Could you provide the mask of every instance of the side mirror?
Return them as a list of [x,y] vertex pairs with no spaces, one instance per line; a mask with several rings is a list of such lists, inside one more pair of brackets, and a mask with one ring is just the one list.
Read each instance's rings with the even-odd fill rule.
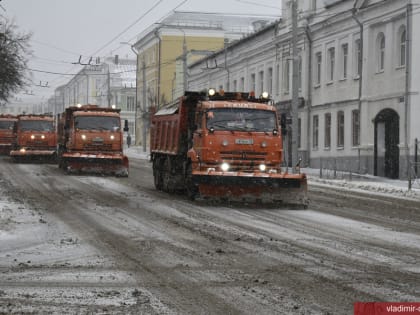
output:
[[126,132],[130,131],[129,130],[128,124],[128,120],[125,120],[124,123],[124,127],[123,131]]

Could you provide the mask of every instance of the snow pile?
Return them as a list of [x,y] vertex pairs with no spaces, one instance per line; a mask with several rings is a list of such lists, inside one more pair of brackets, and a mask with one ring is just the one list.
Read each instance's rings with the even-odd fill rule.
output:
[[147,160],[150,158],[150,153],[147,148],[145,153],[143,147],[139,146],[132,146],[128,148],[126,148],[124,149],[124,153],[127,157],[132,158]]
[[349,174],[344,178],[338,179],[324,178],[320,178],[320,173],[319,169],[311,169],[307,168],[302,170],[302,172],[306,173],[308,177],[308,182],[318,185],[322,185],[333,186],[340,189],[374,193],[389,196],[391,195],[395,197],[406,198],[420,200],[420,185],[416,182],[414,182],[411,190],[408,189],[408,181],[400,180],[395,180],[369,175],[353,175],[351,178]]

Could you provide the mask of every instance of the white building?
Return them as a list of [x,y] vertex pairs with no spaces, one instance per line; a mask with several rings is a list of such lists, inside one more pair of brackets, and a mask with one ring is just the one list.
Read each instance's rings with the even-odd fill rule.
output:
[[[299,85],[299,131],[298,138],[299,154],[310,167],[321,167],[371,174],[393,178],[406,178],[414,155],[414,143],[416,138],[420,138],[420,125],[415,121],[420,115],[418,80],[420,63],[413,56],[420,54],[420,39],[416,35],[420,18],[410,0],[385,1],[381,0],[324,0],[297,0],[298,14],[298,38],[297,72]],[[283,0],[282,7],[285,13],[282,20],[266,27],[262,30],[237,42],[189,67],[188,90],[200,90],[210,87],[241,91],[254,91],[258,94],[265,90],[269,91],[281,114],[290,115],[292,92],[293,57],[291,36],[292,30],[292,1]]]
[[118,56],[106,58],[103,62],[93,63],[90,65],[86,65],[66,84],[56,89],[52,100],[55,104],[55,113],[60,113],[64,111],[64,108],[78,104],[92,104],[100,106],[109,107],[113,105],[121,109],[121,121],[128,120],[129,131],[131,135],[135,135],[135,109],[136,87],[136,59],[122,59]]

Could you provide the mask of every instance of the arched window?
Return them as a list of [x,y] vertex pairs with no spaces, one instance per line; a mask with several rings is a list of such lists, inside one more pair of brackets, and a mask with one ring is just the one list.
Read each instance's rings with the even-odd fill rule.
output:
[[378,41],[377,39],[378,47],[378,65],[377,69],[379,73],[380,72],[384,71],[385,63],[385,37],[383,33],[380,33],[378,36]]
[[403,27],[400,32],[399,41],[399,66],[405,66],[406,62],[406,31],[404,27]]

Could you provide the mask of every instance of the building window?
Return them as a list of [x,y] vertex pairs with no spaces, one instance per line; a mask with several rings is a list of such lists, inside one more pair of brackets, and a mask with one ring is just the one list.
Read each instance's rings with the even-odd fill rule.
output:
[[352,145],[355,146],[359,146],[360,144],[360,114],[359,110],[353,110],[352,113]]
[[264,71],[260,71],[259,74],[259,90],[255,92],[257,92],[257,94],[262,94],[262,93],[264,90]]
[[407,30],[403,29],[400,35],[399,42],[399,66],[405,66],[406,62],[406,31]]
[[233,91],[237,91],[237,80],[234,80],[233,83]]
[[335,47],[334,49],[333,47],[328,49],[328,81],[331,82],[334,80],[335,62]]
[[357,77],[361,75],[362,67],[362,57],[361,44],[361,40],[359,39],[355,41],[355,60]]
[[302,130],[301,118],[298,118],[298,131],[297,142],[298,148],[301,148],[301,136],[302,132],[301,128]]
[[313,148],[316,149],[318,148],[318,144],[319,128],[319,119],[318,115],[314,115],[313,118]]
[[241,77],[240,82],[240,91],[245,92],[245,78],[243,77]]
[[343,111],[339,111],[337,114],[337,146],[342,148],[343,146],[344,148],[344,113]]
[[127,96],[127,111],[135,111],[135,97],[131,96]]
[[345,79],[347,78],[348,70],[348,44],[346,43],[341,46],[342,60],[342,78]]
[[380,33],[378,36],[377,44],[378,50],[378,55],[377,63],[378,61],[377,68],[378,72],[380,72],[384,71],[385,63],[385,37],[383,33]]
[[302,58],[303,57],[299,56],[298,65],[298,87],[300,91],[302,88],[302,66],[303,68],[302,62]]
[[276,95],[279,95],[280,93],[280,75],[281,71],[280,68],[280,64],[278,64],[276,68],[276,84],[275,82]]
[[250,91],[253,91],[255,94],[256,86],[256,78],[255,74],[251,74]]
[[321,52],[317,52],[315,56],[315,83],[316,85],[320,85],[321,83],[321,78],[322,60],[322,56]]
[[289,93],[290,87],[290,61],[287,59],[286,58],[284,65],[284,70],[283,75],[284,73],[283,81],[283,85],[284,93],[287,94]]
[[271,96],[273,92],[273,68],[270,67],[271,68],[268,68],[267,86],[268,90],[267,91]]
[[331,146],[331,115],[330,113],[326,113],[324,117],[325,118],[325,122],[324,139],[324,147],[326,148],[330,148]]

